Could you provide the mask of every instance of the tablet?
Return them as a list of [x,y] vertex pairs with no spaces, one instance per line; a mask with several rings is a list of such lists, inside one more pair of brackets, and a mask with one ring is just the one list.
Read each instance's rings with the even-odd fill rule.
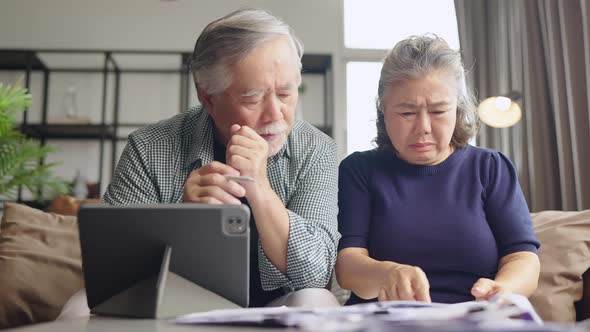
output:
[[[90,204],[82,204],[78,214],[83,269],[89,308],[93,313],[141,317],[155,317],[162,300],[162,293],[174,294],[173,290],[163,289],[164,285],[177,279],[185,283],[196,285],[205,291],[223,298],[241,307],[248,306],[249,286],[249,227],[250,209],[244,205],[219,205],[188,203],[184,204],[160,204],[117,206]],[[177,289],[175,296],[184,297],[195,303],[215,308],[210,297],[199,294],[188,296],[186,291]],[[149,311],[129,308],[138,308],[153,301]],[[192,312],[200,306],[194,305],[185,312]],[[180,302],[178,298],[168,300],[175,303]],[[175,279],[167,278],[169,271]]]

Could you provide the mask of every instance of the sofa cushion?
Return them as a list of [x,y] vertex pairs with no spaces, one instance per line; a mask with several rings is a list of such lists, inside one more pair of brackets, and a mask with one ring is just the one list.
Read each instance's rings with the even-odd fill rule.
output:
[[98,199],[77,199],[71,196],[67,195],[58,195],[51,201],[49,206],[47,207],[46,212],[50,212],[67,216],[77,216],[80,205],[86,203],[90,203],[97,204],[102,202]]
[[533,224],[537,238],[541,243],[539,254],[541,269],[538,288],[530,298],[531,303],[542,318],[549,321],[574,322],[576,318],[575,302],[581,301],[583,294],[583,275],[590,267],[590,210],[576,212],[548,211],[532,214]]
[[79,242],[76,217],[59,215],[45,212],[22,205],[5,202],[2,221],[0,225],[0,328],[11,327],[26,324],[53,320],[57,317],[65,302],[77,291],[83,287],[83,283]]

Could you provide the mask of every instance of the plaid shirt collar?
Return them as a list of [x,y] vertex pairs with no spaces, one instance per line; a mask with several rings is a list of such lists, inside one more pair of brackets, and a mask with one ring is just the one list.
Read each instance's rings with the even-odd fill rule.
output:
[[[191,169],[195,169],[200,167],[213,161],[214,155],[214,145],[215,141],[214,134],[215,126],[213,120],[207,111],[203,109],[203,116],[199,117],[194,128],[185,128],[190,132],[192,132],[192,144],[190,144],[190,150],[186,162],[185,167]],[[287,139],[277,154],[269,158],[269,165],[275,163],[283,156],[287,158],[291,158],[291,149]]]

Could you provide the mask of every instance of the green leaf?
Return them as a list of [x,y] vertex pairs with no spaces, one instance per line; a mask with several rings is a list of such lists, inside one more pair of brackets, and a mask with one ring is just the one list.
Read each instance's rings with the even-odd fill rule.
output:
[[71,192],[70,187],[66,181],[54,175],[52,170],[58,163],[53,163],[40,165],[40,161],[47,157],[47,155],[56,151],[53,147],[43,146],[31,139],[27,138],[15,128],[16,114],[27,110],[31,102],[31,95],[18,83],[14,85],[7,85],[0,83],[0,195],[9,198],[16,198],[20,186],[27,188],[38,201],[53,195]]

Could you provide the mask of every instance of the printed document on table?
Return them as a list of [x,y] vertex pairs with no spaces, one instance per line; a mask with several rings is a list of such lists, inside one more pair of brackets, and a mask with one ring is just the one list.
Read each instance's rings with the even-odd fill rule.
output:
[[236,322],[253,323],[262,322],[269,317],[270,317],[295,311],[294,309],[284,306],[279,307],[248,308],[238,309],[227,309],[215,310],[204,312],[188,314],[176,318],[173,322],[180,324],[195,324],[218,323],[238,323]]
[[498,322],[510,319],[516,319],[539,325],[544,324],[532,307],[528,299],[519,295],[503,295],[494,298],[489,301],[476,301],[451,304],[416,302],[418,301],[400,301],[374,302],[341,307],[319,308],[312,309],[308,308],[280,307],[233,309],[217,310],[180,316],[173,321],[179,324],[216,324],[290,326],[307,326],[312,322],[316,324],[329,322],[348,323],[355,323],[376,320],[392,322],[436,322],[457,320],[475,322]]

